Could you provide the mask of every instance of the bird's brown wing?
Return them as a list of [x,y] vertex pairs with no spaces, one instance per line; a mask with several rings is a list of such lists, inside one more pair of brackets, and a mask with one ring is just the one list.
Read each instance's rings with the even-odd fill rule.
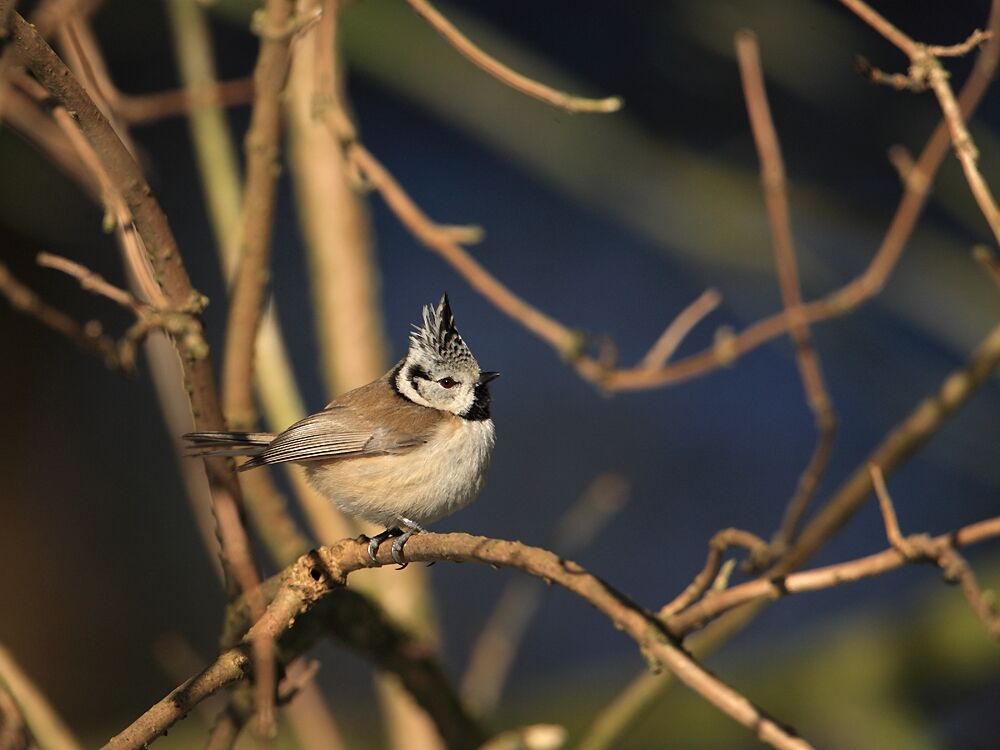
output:
[[243,470],[266,464],[311,461],[334,458],[406,452],[428,441],[440,420],[439,412],[412,404],[398,397],[383,379],[341,396],[322,411],[304,418],[281,433],[259,454],[239,467]]

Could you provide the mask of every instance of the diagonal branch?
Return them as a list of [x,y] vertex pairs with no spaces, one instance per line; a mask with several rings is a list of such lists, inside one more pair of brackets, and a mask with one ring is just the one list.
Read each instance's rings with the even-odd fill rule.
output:
[[[663,665],[693,690],[772,747],[802,750],[812,747],[772,719],[736,691],[703,668],[667,636],[656,618],[583,568],[548,551],[519,543],[460,534],[425,533],[413,537],[407,545],[407,560],[414,562],[478,562],[497,567],[508,567],[560,585],[587,601],[633,638],[651,662]],[[351,572],[373,566],[367,555],[367,546],[354,540],[345,540],[306,555],[282,573],[280,586],[264,616],[246,634],[244,644],[262,636],[277,638],[296,620],[342,586]],[[194,705],[224,686],[244,677],[249,667],[245,645],[223,652],[206,670],[168,695],[107,744],[104,750],[123,750],[148,744],[186,714]],[[391,564],[390,550],[380,550],[377,566]]]
[[573,95],[560,91],[517,72],[483,51],[470,40],[427,0],[407,0],[410,6],[450,43],[456,50],[472,63],[515,90],[571,113],[614,113],[623,106],[623,100],[616,96],[599,99],[592,99]]

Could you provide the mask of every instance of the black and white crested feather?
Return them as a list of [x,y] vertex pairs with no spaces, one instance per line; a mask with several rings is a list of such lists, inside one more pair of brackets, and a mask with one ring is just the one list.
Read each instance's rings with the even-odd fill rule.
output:
[[443,360],[454,365],[475,365],[476,361],[468,347],[458,332],[447,294],[443,294],[436,308],[426,304],[423,309],[421,326],[415,326],[410,335],[410,346],[432,358]]

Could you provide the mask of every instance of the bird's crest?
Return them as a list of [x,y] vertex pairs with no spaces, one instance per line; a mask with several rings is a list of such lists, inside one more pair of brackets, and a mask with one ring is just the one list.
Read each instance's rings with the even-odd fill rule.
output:
[[475,363],[475,359],[459,333],[450,306],[447,294],[443,294],[436,308],[429,305],[423,306],[422,325],[415,325],[410,335],[411,348],[418,350],[433,358],[441,359],[454,364]]

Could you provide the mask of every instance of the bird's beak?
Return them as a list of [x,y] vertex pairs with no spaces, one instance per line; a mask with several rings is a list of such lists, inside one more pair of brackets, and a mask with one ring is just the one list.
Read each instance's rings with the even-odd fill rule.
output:
[[480,385],[488,383],[493,380],[499,377],[500,373],[493,371],[488,371],[486,372],[481,372],[477,382]]

